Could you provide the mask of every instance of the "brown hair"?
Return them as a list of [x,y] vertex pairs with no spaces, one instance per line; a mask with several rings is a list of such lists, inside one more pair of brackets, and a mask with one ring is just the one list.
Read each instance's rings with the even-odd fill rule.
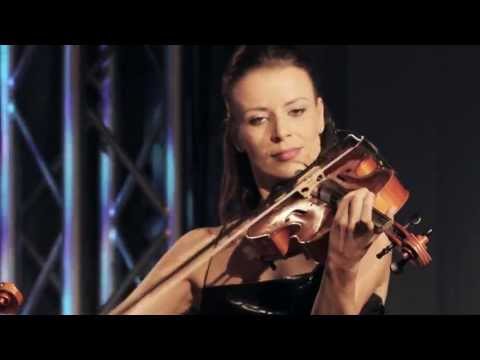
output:
[[[247,155],[236,150],[234,146],[234,137],[235,125],[230,112],[231,91],[237,82],[251,70],[265,66],[288,65],[293,65],[306,71],[312,80],[316,96],[320,96],[318,76],[308,57],[301,48],[291,46],[241,46],[236,50],[227,66],[222,79],[222,92],[225,102],[227,115],[225,121],[225,127],[223,144],[224,166],[219,205],[219,215],[221,223],[225,224],[237,218],[243,216],[258,206],[261,198],[255,182]],[[328,144],[334,136],[335,126],[325,107],[325,129],[322,135],[322,144]]]

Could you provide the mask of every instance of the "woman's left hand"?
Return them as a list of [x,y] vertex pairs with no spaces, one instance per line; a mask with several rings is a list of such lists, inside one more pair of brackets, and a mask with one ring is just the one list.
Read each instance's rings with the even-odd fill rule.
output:
[[375,233],[372,218],[375,199],[375,195],[366,188],[351,191],[339,201],[336,213],[330,229],[328,250],[325,265],[325,272],[311,314],[358,314],[374,292],[385,302],[390,272],[389,267],[391,255],[386,256],[381,259],[376,259],[376,254],[389,244],[388,238],[382,233]]
[[346,270],[356,269],[368,250],[375,238],[374,227],[372,219],[372,213],[376,195],[365,188],[361,188],[350,192],[342,198],[338,204],[337,209],[330,232],[329,247],[327,258],[327,262],[336,268],[340,268]]

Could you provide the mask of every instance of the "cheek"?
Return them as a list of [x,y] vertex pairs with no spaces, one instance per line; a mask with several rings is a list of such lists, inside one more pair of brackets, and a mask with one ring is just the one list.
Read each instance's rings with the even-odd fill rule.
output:
[[319,155],[321,150],[320,137],[320,132],[318,124],[315,120],[315,122],[309,122],[310,126],[306,126],[303,130],[301,135],[309,158],[311,157],[314,159]]
[[310,150],[311,158],[309,161],[313,161],[320,155],[321,149],[320,137],[318,136],[317,136],[311,140]]
[[264,150],[266,147],[264,134],[259,131],[247,131],[242,127],[239,131],[239,135],[240,143],[243,149],[248,153],[249,157],[255,158],[257,159],[266,155]]
[[320,136],[320,133],[319,128],[316,123],[315,123],[310,126],[309,126],[307,131],[304,132],[305,136],[304,134],[306,140],[313,145],[317,145],[318,147],[318,140]]
[[259,164],[265,163],[266,160],[268,160],[268,154],[264,151],[265,147],[260,143],[249,143],[246,148],[246,151],[251,162]]

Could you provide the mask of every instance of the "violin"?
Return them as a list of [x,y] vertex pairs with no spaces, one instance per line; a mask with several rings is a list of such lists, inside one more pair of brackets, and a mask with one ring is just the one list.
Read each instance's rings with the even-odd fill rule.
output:
[[372,218],[374,225],[374,233],[384,233],[392,243],[378,254],[377,258],[381,258],[397,247],[400,251],[401,257],[400,261],[392,263],[391,270],[395,273],[401,273],[405,265],[410,262],[421,267],[426,266],[433,260],[427,250],[427,244],[432,230],[420,235],[414,234],[407,229],[413,224],[418,224],[421,219],[417,217],[406,225],[402,225],[387,216],[388,211],[395,214],[405,205],[410,195],[409,191],[402,185],[395,172],[381,156],[375,146],[364,138],[349,134],[334,148],[329,151],[323,159],[318,160],[323,166],[315,164],[297,179],[293,180],[291,185],[285,185],[276,191],[286,195],[276,197],[273,202],[283,206],[277,206],[248,229],[246,236],[263,254],[262,259],[268,263],[303,252],[318,262],[325,260],[328,242],[324,237],[330,230],[335,213],[337,202],[348,192],[364,187],[376,194]]
[[18,311],[20,307],[23,303],[23,296],[22,294],[13,283],[4,282],[0,282],[0,315],[15,315]]
[[427,248],[431,231],[420,235],[410,232],[409,228],[412,224],[401,225],[385,214],[391,212],[395,215],[406,203],[410,193],[400,182],[394,170],[381,156],[375,146],[363,137],[347,133],[305,169],[291,179],[278,185],[261,205],[249,215],[225,226],[216,238],[192,247],[189,254],[179,260],[179,266],[168,274],[140,291],[133,297],[128,298],[114,310],[111,314],[123,314],[151,292],[165,292],[171,289],[218,253],[236,241],[245,239],[253,244],[262,260],[271,263],[279,259],[284,259],[302,252],[320,263],[325,257],[328,242],[325,238],[331,227],[337,203],[346,193],[364,187],[376,194],[373,217],[376,233],[385,233],[391,244],[378,254],[376,258],[380,258],[397,248],[401,255],[400,261],[391,264],[392,272],[400,273],[408,262],[421,267],[427,266],[432,260]]

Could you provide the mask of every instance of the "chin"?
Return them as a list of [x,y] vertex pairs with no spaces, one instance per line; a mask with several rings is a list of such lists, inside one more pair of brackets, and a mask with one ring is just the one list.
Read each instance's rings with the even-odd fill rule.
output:
[[273,170],[270,175],[281,180],[286,180],[291,178],[298,174],[299,171],[303,171],[305,168],[305,166],[301,164],[297,163],[289,163],[279,166],[278,166],[274,169]]

